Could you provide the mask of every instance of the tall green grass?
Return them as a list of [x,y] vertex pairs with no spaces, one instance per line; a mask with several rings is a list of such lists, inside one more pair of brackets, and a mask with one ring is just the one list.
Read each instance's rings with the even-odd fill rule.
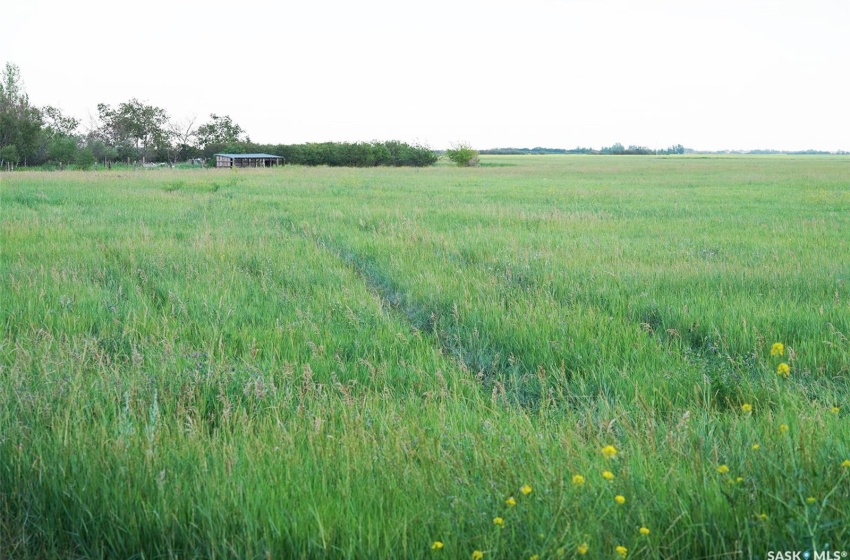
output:
[[[0,175],[2,293],[0,355],[0,547],[3,557],[469,558],[476,549],[487,558],[573,557],[587,546],[587,557],[614,558],[624,546],[628,557],[764,557],[769,550],[850,550],[850,430],[847,425],[850,349],[850,159],[786,157],[670,158],[493,156],[481,168],[209,170],[18,173]],[[786,344],[783,356],[769,355],[776,341]],[[775,374],[780,362],[791,365],[788,378]],[[607,444],[619,450],[612,459],[600,453]]]

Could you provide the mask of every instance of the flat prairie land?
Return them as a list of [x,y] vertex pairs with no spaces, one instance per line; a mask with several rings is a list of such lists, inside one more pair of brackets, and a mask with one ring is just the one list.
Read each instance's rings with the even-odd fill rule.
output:
[[770,550],[850,552],[850,157],[789,157],[491,156],[478,168],[370,169],[286,167],[263,170],[20,172],[0,174],[0,558],[472,558],[617,558],[765,558]]

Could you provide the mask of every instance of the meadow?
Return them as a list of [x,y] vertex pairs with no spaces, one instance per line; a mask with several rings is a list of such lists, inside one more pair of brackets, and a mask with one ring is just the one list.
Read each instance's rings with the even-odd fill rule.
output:
[[850,157],[483,156],[481,168],[310,168],[0,173],[0,558],[683,558],[765,558],[770,550],[850,552]]

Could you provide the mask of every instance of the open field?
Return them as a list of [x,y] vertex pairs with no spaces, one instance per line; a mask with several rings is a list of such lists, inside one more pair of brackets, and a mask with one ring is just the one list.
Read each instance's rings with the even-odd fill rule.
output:
[[[0,558],[439,558],[527,558],[584,557],[764,558],[769,550],[850,550],[850,158],[491,156],[482,168],[368,169],[286,167],[268,170],[17,173],[0,175],[0,283]],[[774,342],[785,343],[782,354],[770,355]]]

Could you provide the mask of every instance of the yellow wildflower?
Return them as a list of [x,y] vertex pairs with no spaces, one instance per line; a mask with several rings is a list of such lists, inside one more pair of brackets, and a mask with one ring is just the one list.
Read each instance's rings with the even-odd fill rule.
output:
[[748,403],[743,403],[745,404],[742,404],[741,408],[743,412],[751,412],[753,407],[752,406],[752,405]]
[[612,445],[607,445],[602,448],[601,452],[605,458],[611,459],[617,455],[617,449]]
[[622,557],[622,558],[626,558],[627,554],[628,554],[628,550],[626,547],[622,546],[617,546],[615,549],[616,553]]
[[725,474],[729,472],[729,470],[730,470],[728,466],[724,464],[721,465],[716,468],[717,472],[721,474]]
[[577,551],[579,555],[584,555],[588,552],[589,548],[588,544],[587,543],[583,543],[579,545],[578,544]]
[[513,507],[516,506],[516,502],[517,503],[514,497],[512,496],[511,495],[505,502],[509,507]]
[[539,560],[539,555],[535,554],[528,559],[531,560]]
[[787,432],[789,428],[787,424],[780,424],[779,429],[780,432],[783,433]]
[[639,529],[639,533],[642,535],[646,536],[650,534],[650,530],[646,527],[642,527]]
[[615,498],[614,497],[616,503],[621,505],[625,503],[626,502],[626,498],[624,496],[620,495],[616,495]]
[[735,480],[735,482],[740,484],[741,483],[744,481],[744,478],[739,476]]
[[787,378],[790,374],[790,367],[787,363],[783,362],[777,366],[776,374]]
[[784,355],[784,344],[780,342],[776,342],[771,346],[770,353],[771,356],[780,356]]
[[812,504],[816,502],[817,501],[815,497],[811,496],[805,499],[808,504]]
[[760,520],[765,521],[769,518],[768,517],[766,513],[761,513],[757,516]]
[[834,406],[830,408],[830,410],[833,414],[837,414],[840,412],[840,408],[836,406]]
[[578,474],[575,474],[572,478],[572,483],[575,485],[580,486],[584,484],[585,483],[585,479],[582,475]]
[[483,552],[479,550],[474,550],[471,556],[472,560],[482,560],[484,556]]
[[530,485],[526,484],[520,488],[520,492],[524,495],[528,495],[532,492],[532,488]]
[[755,451],[760,449],[760,444],[756,443],[751,446],[751,449]]
[[850,460],[846,459],[842,462],[841,467],[844,468],[850,468]]
[[505,522],[503,518],[499,517],[494,517],[493,520],[494,525],[498,526],[499,528],[504,527]]
[[434,541],[430,548],[433,550],[441,550],[444,546],[443,542],[439,541]]
[[602,476],[605,480],[612,481],[615,479],[615,475],[610,471],[602,471]]

